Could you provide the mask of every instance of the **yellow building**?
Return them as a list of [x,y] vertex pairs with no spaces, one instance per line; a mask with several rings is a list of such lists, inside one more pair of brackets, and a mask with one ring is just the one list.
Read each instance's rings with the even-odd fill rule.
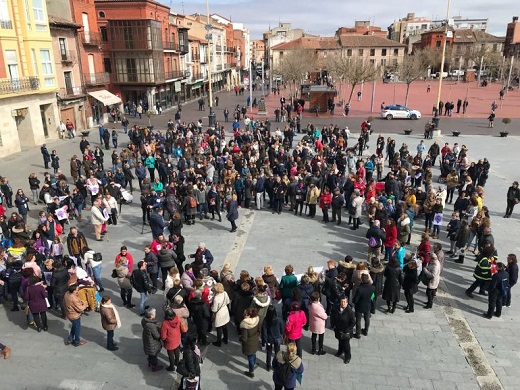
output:
[[0,0],[0,157],[8,155],[43,144],[47,138],[58,138],[59,114],[56,101],[57,84],[54,62],[53,47],[48,20],[45,0]]

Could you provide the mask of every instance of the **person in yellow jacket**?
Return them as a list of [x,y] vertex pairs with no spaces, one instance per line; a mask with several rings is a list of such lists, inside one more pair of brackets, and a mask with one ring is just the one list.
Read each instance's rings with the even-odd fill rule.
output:
[[316,207],[321,191],[316,186],[314,183],[310,183],[308,192],[307,193],[306,202],[309,207],[309,215],[307,215],[311,218],[314,218],[316,213]]

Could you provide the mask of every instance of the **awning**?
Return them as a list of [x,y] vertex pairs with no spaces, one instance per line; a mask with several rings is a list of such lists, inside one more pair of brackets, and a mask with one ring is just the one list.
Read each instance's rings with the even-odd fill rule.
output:
[[108,106],[121,103],[121,99],[117,96],[113,94],[106,90],[100,90],[98,91],[88,92],[88,94],[105,105],[106,106]]

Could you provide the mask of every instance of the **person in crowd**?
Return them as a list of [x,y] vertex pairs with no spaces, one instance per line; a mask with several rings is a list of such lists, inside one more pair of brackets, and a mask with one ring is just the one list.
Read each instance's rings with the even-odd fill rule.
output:
[[175,312],[172,308],[168,307],[165,311],[165,315],[164,320],[160,328],[161,338],[163,345],[167,352],[169,361],[169,366],[165,369],[168,371],[174,371],[176,366],[178,366],[180,361],[181,337],[181,320],[177,316]]
[[441,266],[436,256],[433,252],[430,256],[430,261],[427,266],[423,268],[423,272],[426,278],[427,282],[426,294],[427,298],[427,302],[424,308],[427,309],[431,309],[433,306],[434,297],[435,297],[438,286],[440,282]]
[[406,313],[414,313],[414,294],[418,292],[419,276],[417,271],[418,267],[417,262],[412,260],[405,264],[403,271],[403,281],[402,286],[404,291],[405,297],[407,304],[405,308]]
[[[356,290],[353,300],[355,309],[356,323],[356,333],[352,336],[359,339],[362,335],[367,336],[370,324],[371,301],[375,296],[375,287],[371,283],[370,275],[366,274],[362,274],[361,279],[361,285]],[[364,318],[364,329],[361,328],[361,319]]]
[[143,347],[145,355],[147,355],[148,367],[154,372],[160,371],[163,367],[163,366],[159,364],[157,356],[160,352],[162,348],[161,337],[161,323],[156,318],[156,309],[148,306],[145,310],[144,316],[141,321],[141,325],[143,329],[142,334]]
[[36,324],[36,328],[38,332],[44,331],[48,331],[47,316],[47,310],[48,294],[46,290],[46,287],[42,281],[35,275],[29,277],[29,284],[25,291],[24,298],[28,303],[29,309],[33,317]]
[[88,305],[80,299],[78,294],[79,290],[77,284],[70,284],[63,300],[63,308],[65,317],[71,322],[71,330],[68,336],[66,344],[78,347],[86,344],[86,340],[81,338],[81,317]]
[[248,362],[248,370],[243,373],[250,378],[254,378],[254,370],[258,365],[256,362],[256,354],[258,350],[259,319],[256,309],[252,308],[249,308],[244,311],[244,317],[240,324],[242,349],[242,353],[247,356]]
[[146,266],[147,266],[145,261],[139,261],[137,265],[137,269],[133,272],[130,278],[132,285],[140,295],[141,298],[139,308],[139,315],[144,317],[145,313],[146,304],[148,299],[148,294],[151,294],[153,290],[153,285],[148,274],[146,270]]
[[104,296],[101,298],[100,309],[100,313],[101,323],[103,328],[107,333],[107,350],[112,351],[117,351],[119,348],[114,341],[114,332],[116,328],[121,328],[121,321],[118,310],[116,308],[112,303],[110,296]]
[[333,309],[331,317],[331,325],[335,333],[335,336],[338,341],[338,350],[335,356],[340,358],[343,354],[344,365],[350,363],[351,357],[351,352],[350,341],[356,322],[354,313],[351,306],[348,303],[348,299],[346,296],[342,296],[337,306]]
[[519,203],[520,201],[520,190],[518,181],[514,181],[508,190],[506,200],[507,200],[507,204],[506,211],[504,217],[505,218],[510,218],[513,212],[515,205]]
[[228,335],[228,324],[230,320],[229,306],[231,302],[227,293],[222,283],[216,283],[213,287],[214,296],[211,305],[212,318],[213,326],[216,330],[217,336],[217,340],[212,344],[215,346],[220,347],[222,342],[227,345],[229,340]]
[[504,299],[507,295],[507,292],[509,288],[509,275],[506,268],[505,264],[501,262],[496,262],[496,273],[492,277],[491,281],[488,286],[489,295],[488,296],[488,308],[487,312],[482,315],[486,318],[490,319],[494,316],[500,319],[502,312],[502,310]]
[[[301,377],[304,371],[302,360],[297,354],[297,347],[295,343],[289,343],[285,352],[281,351],[278,352],[272,362],[273,370],[273,379],[275,387],[275,390],[290,389],[294,389],[296,386],[296,382],[299,376],[301,382]],[[289,369],[286,369],[287,365]]]
[[504,304],[507,308],[511,308],[511,289],[517,284],[518,278],[518,268],[517,259],[516,255],[511,253],[507,258],[507,271],[509,275],[509,288],[508,288]]

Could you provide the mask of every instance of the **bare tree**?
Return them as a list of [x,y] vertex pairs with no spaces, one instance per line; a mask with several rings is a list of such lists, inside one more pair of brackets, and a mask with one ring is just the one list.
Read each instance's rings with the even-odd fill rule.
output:
[[306,74],[314,70],[315,58],[313,51],[306,49],[297,49],[285,52],[283,56],[276,67],[274,72],[282,76],[284,81],[289,84],[289,89],[291,96],[292,100],[297,89],[296,85],[306,78]]
[[344,57],[340,55],[331,56],[330,61],[330,67],[332,75],[338,78],[342,81],[348,81],[351,86],[348,102],[350,104],[355,88],[359,84],[375,80],[381,73],[381,68],[363,58],[358,58]]
[[429,67],[433,70],[439,68],[441,64],[442,53],[439,48],[425,48],[414,54],[422,60],[422,65],[425,69]]
[[402,63],[398,68],[399,79],[406,83],[406,87],[405,106],[409,105],[408,104],[409,91],[411,83],[425,76],[426,71],[425,70],[423,56],[422,58],[421,53],[417,53],[414,55],[409,55],[405,57]]

